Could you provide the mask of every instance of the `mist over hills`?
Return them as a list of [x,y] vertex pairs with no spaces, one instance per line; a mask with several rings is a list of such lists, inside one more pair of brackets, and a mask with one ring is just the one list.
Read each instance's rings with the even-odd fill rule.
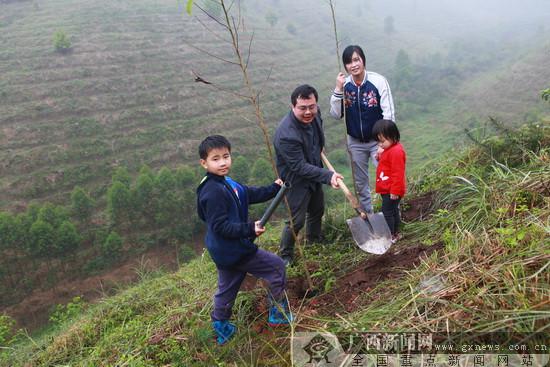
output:
[[[191,17],[185,13],[184,2],[143,0],[130,2],[60,2],[23,1],[2,3],[0,19],[0,74],[0,141],[3,147],[1,154],[0,206],[15,208],[33,199],[63,202],[74,185],[85,185],[97,196],[105,192],[105,184],[114,168],[123,164],[133,171],[146,163],[154,167],[182,163],[194,165],[196,144],[204,135],[222,131],[234,140],[238,153],[247,155],[261,146],[262,140],[247,102],[227,93],[194,82],[193,71],[223,88],[238,90],[242,83],[238,69],[200,51],[189,44],[221,57],[231,58],[231,50],[214,24],[196,8]],[[336,15],[341,48],[350,43],[360,44],[366,49],[368,68],[388,77],[398,106],[397,117],[400,122],[422,123],[426,118],[441,121],[449,118],[448,108],[457,98],[467,106],[478,103],[478,92],[460,93],[473,85],[482,90],[485,103],[481,103],[475,114],[482,118],[500,110],[501,99],[529,101],[508,117],[522,116],[537,100],[537,93],[550,78],[548,69],[541,66],[549,60],[547,42],[549,31],[550,7],[547,2],[531,0],[521,7],[513,2],[448,2],[390,1],[381,6],[369,1],[336,2]],[[243,40],[254,33],[249,69],[257,86],[263,82],[261,102],[266,119],[272,129],[288,109],[290,91],[300,83],[311,83],[319,89],[321,108],[326,112],[337,69],[332,24],[329,5],[315,1],[294,2],[281,0],[265,1],[241,1],[245,29]],[[440,73],[418,73],[417,78],[428,84],[430,75],[452,87],[423,103],[427,116],[406,105],[418,104],[417,97],[425,92],[406,92],[395,83],[395,57],[402,48],[417,71],[436,60]],[[513,76],[526,92],[491,96],[497,90],[512,65],[517,68]],[[344,134],[342,125],[325,114],[329,148],[341,148]],[[53,52],[52,36],[59,29],[64,30],[72,42],[71,52],[63,55]],[[403,125],[412,143],[419,129],[412,125]],[[469,119],[452,113],[454,127]],[[393,31],[385,30],[384,22],[390,15],[393,19]],[[205,29],[201,24],[207,24],[218,36]],[[268,13],[275,19],[273,26],[268,21]],[[453,69],[445,76],[444,68]]]

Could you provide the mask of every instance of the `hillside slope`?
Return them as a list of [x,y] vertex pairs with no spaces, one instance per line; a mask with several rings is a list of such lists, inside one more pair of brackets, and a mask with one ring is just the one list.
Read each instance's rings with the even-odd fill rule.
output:
[[[232,139],[240,154],[252,158],[263,143],[252,112],[246,101],[212,87],[194,82],[193,70],[206,79],[228,89],[239,90],[242,79],[238,69],[192,47],[199,47],[216,56],[231,58],[231,51],[222,34],[214,35],[201,25],[217,29],[197,8],[192,18],[185,13],[183,4],[170,0],[140,0],[127,4],[109,1],[90,2],[57,0],[46,2],[15,1],[0,3],[0,74],[0,143],[4,148],[0,153],[0,208],[20,211],[32,200],[66,203],[74,185],[85,186],[97,200],[104,196],[113,169],[125,165],[133,174],[144,164],[154,167],[194,161],[197,142],[207,134],[222,131]],[[258,86],[270,75],[262,90],[261,104],[270,128],[274,127],[288,108],[288,95],[297,84],[309,82],[319,88],[321,108],[325,111],[337,68],[329,5],[320,7],[315,1],[296,2],[281,0],[270,2],[242,2],[246,30],[243,39],[255,32],[249,71]],[[443,32],[446,25],[441,21],[424,28],[404,14],[396,15],[395,31],[389,35],[384,32],[384,14],[367,2],[357,2],[357,15],[369,20],[353,17],[342,3],[336,8],[341,44],[356,43],[367,48],[368,68],[387,76],[392,84],[395,56],[400,49],[407,50],[415,65],[425,65],[431,57],[439,57],[445,65],[456,64],[457,52],[468,69],[506,67],[512,58],[534,47],[525,30],[505,39],[501,30],[496,40],[511,42],[506,49],[490,42],[495,36],[486,29],[467,42],[472,48],[465,53],[454,47],[455,41],[476,32],[477,28],[466,23],[470,30],[455,34],[451,30],[465,26],[465,20]],[[456,93],[468,89],[470,72],[465,79],[445,93],[438,93],[427,108],[429,113],[413,116],[398,109],[398,119],[412,126],[406,129],[413,153],[424,145],[415,143],[422,131],[438,124],[446,127],[435,137],[449,137],[449,126],[462,126],[465,122],[452,120],[447,107],[460,99],[468,108],[478,100],[479,92],[496,88],[491,80],[477,79],[477,91],[456,98]],[[532,78],[548,61],[547,49],[534,64],[521,65],[521,72],[513,74],[517,84],[536,91],[542,78]],[[344,133],[342,125],[325,114],[329,148],[342,148]],[[516,91],[497,95],[499,102],[486,103],[483,115],[500,111],[500,103],[510,104],[517,100]],[[65,32],[72,44],[70,51],[63,54],[54,52],[53,35],[60,30]],[[418,92],[407,97],[395,88],[396,102],[418,103]],[[490,47],[486,55],[471,55],[475,50]],[[436,77],[450,84],[453,79],[442,74]],[[415,3],[416,21],[424,13]],[[268,14],[275,18],[275,25],[268,24]],[[438,151],[448,143],[434,146]],[[482,93],[488,99],[492,93]]]
[[[446,159],[428,171],[415,183],[404,207],[405,238],[384,255],[378,257],[360,252],[352,243],[342,219],[352,214],[338,209],[327,214],[327,234],[332,245],[305,247],[305,257],[297,266],[290,269],[288,292],[296,318],[293,329],[266,329],[265,290],[247,281],[236,302],[234,316],[239,330],[234,340],[224,347],[215,346],[209,327],[212,294],[216,281],[214,265],[206,254],[173,274],[161,276],[142,274],[143,280],[140,284],[94,305],[76,303],[57,316],[58,324],[50,333],[29,341],[25,335],[16,336],[0,356],[0,360],[5,366],[94,365],[171,366],[238,365],[290,365],[290,339],[298,331],[335,332],[370,331],[470,331],[479,332],[512,331],[531,335],[544,331],[550,320],[550,274],[546,270],[550,262],[548,232],[550,217],[550,122],[547,120],[515,131],[503,130],[501,135],[484,138],[480,144]],[[312,275],[311,284],[319,293],[311,298],[303,270],[305,265]],[[262,239],[262,247],[274,248],[278,230],[272,230],[269,237]]]

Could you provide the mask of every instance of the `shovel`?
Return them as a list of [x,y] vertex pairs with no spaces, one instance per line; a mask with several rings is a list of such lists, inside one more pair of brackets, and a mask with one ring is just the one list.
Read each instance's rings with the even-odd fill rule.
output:
[[[361,207],[356,197],[352,194],[343,181],[339,179],[338,183],[347,199],[358,214],[358,216],[346,220],[352,234],[353,239],[361,250],[374,254],[383,254],[391,247],[391,233],[386,221],[382,213],[367,214]],[[321,157],[326,167],[331,171],[336,172],[324,153],[325,152],[321,152]]]

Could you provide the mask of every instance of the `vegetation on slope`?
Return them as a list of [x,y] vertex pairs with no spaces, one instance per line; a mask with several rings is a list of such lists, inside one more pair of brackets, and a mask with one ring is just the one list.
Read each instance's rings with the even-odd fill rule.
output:
[[[352,214],[348,208],[333,209],[327,215],[326,231],[331,244],[305,247],[305,257],[297,266],[290,269],[288,291],[297,320],[293,329],[270,330],[266,328],[265,290],[256,288],[240,293],[235,306],[234,318],[239,328],[236,338],[224,347],[217,347],[208,327],[212,293],[216,283],[214,266],[206,254],[170,275],[142,274],[143,280],[139,285],[92,305],[75,304],[79,311],[74,317],[64,317],[63,308],[55,319],[61,322],[40,337],[32,338],[24,333],[6,335],[0,361],[9,366],[91,365],[171,366],[214,365],[290,365],[290,335],[299,330],[336,331],[390,330],[395,331],[517,331],[531,333],[544,330],[550,319],[550,273],[546,270],[550,263],[548,232],[550,217],[550,125],[548,120],[511,130],[495,122],[499,135],[484,136],[480,131],[470,134],[475,141],[473,147],[426,169],[413,183],[411,191],[404,204],[405,238],[380,258],[360,252],[351,242],[343,219]],[[313,298],[304,297],[303,265],[312,271],[314,287],[321,292]],[[274,228],[261,245],[272,249],[277,244],[278,228]],[[418,211],[420,202],[424,202],[422,215]]]

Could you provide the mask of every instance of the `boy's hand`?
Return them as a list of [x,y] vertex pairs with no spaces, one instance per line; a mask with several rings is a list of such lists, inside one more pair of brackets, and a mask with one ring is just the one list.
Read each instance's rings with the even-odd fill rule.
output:
[[282,187],[284,183],[280,178],[279,178],[275,180],[275,183]]
[[261,227],[260,222],[259,220],[255,222],[255,233],[257,237],[258,237],[266,231],[266,229],[265,227]]
[[390,198],[391,200],[395,200],[399,199],[399,196],[394,194],[390,194]]

